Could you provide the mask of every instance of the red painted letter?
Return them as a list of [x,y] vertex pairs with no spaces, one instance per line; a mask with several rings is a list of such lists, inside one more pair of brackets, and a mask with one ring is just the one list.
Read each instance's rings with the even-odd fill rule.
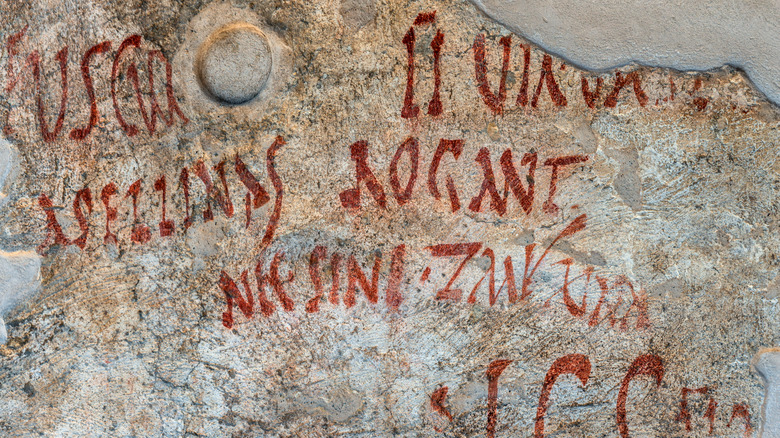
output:
[[44,211],[47,217],[47,236],[44,242],[39,246],[38,251],[41,255],[43,250],[48,244],[52,233],[54,234],[55,244],[65,246],[74,244],[83,250],[85,248],[88,235],[88,222],[82,211],[81,202],[83,200],[87,208],[88,214],[92,214],[92,200],[90,188],[84,188],[76,193],[73,203],[74,213],[82,233],[81,235],[72,241],[65,236],[61,227],[55,215],[53,203],[46,194],[41,193],[38,200],[40,206]]
[[373,173],[368,164],[368,143],[365,141],[359,141],[354,143],[350,146],[351,156],[356,166],[356,186],[355,188],[342,191],[339,195],[342,206],[349,210],[359,210],[361,206],[361,198],[360,185],[361,181],[365,181],[366,186],[376,202],[381,208],[386,209],[386,199],[384,190]]
[[545,161],[544,166],[552,166],[552,171],[549,189],[549,194],[548,198],[543,205],[543,210],[549,214],[556,214],[560,208],[553,202],[553,198],[557,190],[557,184],[559,168],[570,165],[585,162],[590,158],[585,155],[575,155],[573,156],[567,156],[549,159]]
[[267,152],[266,159],[266,166],[268,175],[274,188],[276,194],[274,206],[264,235],[260,245],[260,249],[265,249],[272,241],[281,213],[284,191],[283,185],[281,179],[276,171],[275,164],[276,155],[281,146],[285,145],[285,141],[281,136],[277,136]]
[[[455,159],[458,159],[462,151],[464,141],[460,139],[454,140],[441,139],[436,151],[435,152],[429,169],[428,178],[428,183],[429,191],[438,201],[441,197],[437,186],[436,179],[439,166],[444,153],[451,152]],[[446,183],[451,205],[452,213],[460,209],[460,203],[454,182],[451,176],[447,174]]]
[[141,193],[141,186],[142,180],[140,179],[130,185],[125,197],[132,196],[134,225],[131,234],[131,240],[136,243],[143,244],[147,242],[151,239],[151,232],[149,227],[143,223],[139,223],[137,208],[138,199]]
[[76,140],[82,140],[87,137],[98,120],[98,109],[94,89],[90,72],[90,68],[89,64],[92,57],[96,54],[100,54],[105,53],[111,50],[111,41],[105,41],[92,47],[87,51],[82,59],[81,68],[82,76],[90,103],[90,114],[88,123],[85,127],[72,129],[70,133],[70,138]]
[[155,182],[154,187],[155,191],[161,191],[162,193],[161,205],[162,215],[161,221],[159,223],[159,227],[160,235],[164,237],[173,235],[175,228],[174,221],[166,219],[166,205],[167,185],[165,175],[163,175]]
[[584,99],[588,107],[592,109],[595,108],[596,102],[599,99],[603,82],[602,78],[598,77],[596,80],[596,86],[593,92],[590,91],[589,84],[588,80],[583,75],[581,78],[581,88]]
[[251,319],[253,316],[254,299],[248,283],[247,272],[246,270],[241,273],[241,280],[246,291],[246,299],[242,296],[240,291],[233,279],[229,277],[223,269],[219,282],[219,286],[225,294],[227,303],[227,311],[223,313],[223,325],[230,330],[233,326],[233,301],[236,300],[239,308],[247,319]]
[[495,114],[501,114],[503,110],[503,104],[506,98],[506,79],[508,72],[511,54],[511,35],[500,38],[500,43],[503,47],[503,60],[499,85],[498,96],[491,91],[487,76],[487,65],[484,34],[478,34],[473,44],[475,67],[475,77],[479,92],[485,103],[491,110]]
[[[174,116],[177,114],[185,126],[189,121],[179,107],[173,92],[172,77],[172,67],[170,63],[160,50],[154,50],[149,52],[148,57],[148,67],[150,94],[150,122],[148,125],[151,135],[155,132],[157,116],[158,114],[167,126],[171,126],[174,122]],[[168,116],[163,112],[158,102],[154,87],[154,58],[157,58],[165,64],[166,76],[166,84],[165,84],[167,100]]]
[[[402,117],[407,119],[419,116],[419,107],[414,102],[414,53],[416,38],[414,26],[421,26],[433,23],[436,17],[436,11],[425,13],[420,13],[403,38],[402,41],[407,50],[408,65],[407,70],[407,84],[401,114]],[[436,35],[431,42],[431,48],[433,52],[434,60],[434,86],[433,95],[428,106],[428,114],[432,116],[437,116],[441,115],[443,111],[440,93],[441,80],[440,61],[441,49],[444,43],[444,34],[438,29]]]
[[636,377],[640,375],[648,375],[655,378],[657,384],[659,387],[664,375],[664,366],[659,356],[648,354],[639,357],[632,363],[628,371],[621,384],[617,399],[616,412],[617,425],[621,438],[629,438],[629,430],[626,418],[626,404],[630,382]]
[[[416,183],[419,160],[419,146],[418,141],[414,138],[410,137],[401,144],[397,150],[391,162],[389,170],[390,174],[390,184],[398,204],[402,206],[410,200]],[[404,152],[408,153],[410,161],[410,174],[406,186],[402,192],[401,189],[398,174],[398,166],[401,156]]]
[[726,426],[730,428],[733,420],[738,417],[743,418],[745,426],[744,437],[749,438],[752,433],[752,429],[750,417],[748,407],[746,404],[743,403],[734,405],[731,417]]
[[202,181],[206,188],[207,206],[203,213],[204,221],[207,222],[214,219],[210,200],[215,199],[217,203],[228,218],[232,217],[234,213],[233,205],[230,196],[224,169],[225,162],[223,161],[217,164],[214,168],[217,172],[222,183],[222,190],[217,189],[213,184],[212,180],[206,167],[202,160],[197,160],[195,167],[195,173]]
[[502,359],[491,362],[486,372],[488,379],[488,409],[486,429],[488,438],[495,438],[495,429],[497,422],[497,403],[498,380],[500,376],[508,365],[512,364],[512,361]]
[[56,58],[59,61],[61,74],[61,98],[59,112],[55,125],[54,130],[50,132],[46,120],[46,112],[43,100],[43,92],[41,84],[40,61],[39,55],[37,51],[32,53],[30,57],[33,67],[33,74],[37,96],[38,117],[42,136],[46,142],[53,142],[61,131],[67,106],[68,89],[67,74],[67,63],[68,49],[67,46],[57,53]]
[[459,301],[462,295],[462,289],[450,289],[456,280],[466,263],[479,252],[482,246],[481,242],[474,242],[472,243],[446,244],[440,244],[425,248],[431,251],[432,256],[437,257],[445,257],[466,256],[448,282],[444,289],[437,291],[436,300],[450,299],[449,300]]
[[104,237],[104,244],[108,245],[110,242],[117,246],[117,237],[110,229],[110,223],[117,219],[117,209],[109,206],[110,198],[117,193],[117,187],[115,183],[111,182],[101,190],[101,199],[106,211],[106,233]]
[[[258,208],[266,204],[270,199],[268,193],[249,170],[242,160],[236,154],[235,163],[235,169],[241,181],[246,187],[248,191],[245,197],[246,223],[246,227],[248,228],[251,221],[251,210]],[[252,196],[254,196],[254,200],[252,203]]]
[[355,305],[355,294],[358,282],[369,301],[373,304],[377,303],[378,299],[378,288],[379,270],[381,266],[381,258],[377,253],[372,271],[372,275],[370,284],[353,254],[349,256],[347,265],[348,277],[348,287],[344,298],[344,302],[347,308],[349,308]]
[[522,182],[513,164],[512,154],[511,149],[507,149],[502,155],[500,162],[505,178],[506,183],[520,203],[521,206],[528,216],[532,210],[534,197],[535,173],[537,162],[537,153],[526,153],[521,161],[520,166],[529,165],[527,178],[528,188],[527,193],[523,186]]
[[621,72],[616,72],[616,77],[615,84],[612,91],[610,93],[606,98],[604,102],[604,107],[616,107],[618,96],[623,87],[630,82],[633,84],[633,89],[640,106],[645,106],[648,100],[647,96],[641,87],[641,82],[637,71],[634,71],[624,76],[623,76]]
[[[444,406],[444,402],[446,399],[448,391],[448,386],[444,386],[434,391],[431,396],[430,403],[431,408],[442,416],[446,418],[451,422],[454,420],[451,414],[448,409]],[[437,432],[441,432],[441,429],[436,428]]]
[[550,395],[558,377],[565,374],[574,374],[581,382],[584,387],[588,383],[591,371],[591,364],[587,356],[580,354],[571,354],[558,359],[553,363],[545,377],[539,401],[535,423],[534,438],[542,438],[544,435],[544,419],[548,406]]
[[567,100],[564,94],[560,90],[555,79],[552,69],[552,59],[550,55],[544,53],[541,76],[533,97],[531,103],[531,107],[536,107],[538,103],[538,99],[541,93],[542,86],[546,85],[552,100],[556,106],[567,106]]
[[501,216],[506,212],[506,198],[501,198],[496,187],[495,177],[493,172],[488,149],[483,147],[480,150],[475,161],[481,165],[483,173],[483,182],[481,186],[480,191],[471,201],[469,205],[469,209],[475,212],[480,212],[483,198],[485,194],[489,194],[491,208],[497,212]]

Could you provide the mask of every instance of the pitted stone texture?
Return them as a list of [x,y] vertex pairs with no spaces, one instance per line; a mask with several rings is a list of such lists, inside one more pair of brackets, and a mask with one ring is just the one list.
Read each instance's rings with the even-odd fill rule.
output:
[[261,30],[249,23],[236,23],[224,27],[213,33],[202,46],[198,59],[198,75],[202,84],[211,96],[228,104],[242,104],[256,97],[264,88],[270,74],[273,62],[268,40]]

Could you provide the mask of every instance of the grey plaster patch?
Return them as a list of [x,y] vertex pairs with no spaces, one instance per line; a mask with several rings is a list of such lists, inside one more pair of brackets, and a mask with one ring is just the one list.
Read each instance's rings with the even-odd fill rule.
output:
[[523,247],[530,244],[534,242],[534,234],[533,230],[527,230],[523,229],[512,238],[509,243],[514,245]]
[[607,262],[604,256],[597,251],[579,251],[572,246],[570,242],[564,242],[566,241],[556,243],[556,248],[579,262],[586,265],[605,266]]
[[769,299],[773,299],[780,298],[780,274],[771,281],[767,287],[767,291],[765,297]]
[[311,394],[294,396],[286,406],[287,410],[298,411],[309,415],[322,416],[333,422],[342,423],[346,421],[359,412],[363,405],[362,399],[363,395],[355,391],[347,385],[340,385],[320,394]]
[[556,123],[556,127],[571,135],[574,139],[582,148],[583,152],[588,153],[595,153],[598,148],[598,139],[593,130],[590,121],[586,119],[578,119],[573,120],[569,119],[563,119],[557,122]]
[[233,23],[215,31],[202,45],[197,60],[198,76],[204,87],[213,97],[230,104],[242,104],[256,97],[265,86],[272,67],[272,57],[267,37],[257,27],[247,23]]
[[364,26],[374,19],[376,12],[376,7],[375,0],[342,0],[339,11],[343,19],[345,26],[350,29],[358,29]]
[[612,183],[612,186],[624,202],[635,211],[641,210],[642,206],[642,186],[641,179],[639,175],[638,156],[638,151],[632,147],[622,149],[611,149],[606,151],[607,155],[619,162],[620,168]]
[[10,182],[11,178],[10,177],[13,169],[14,169],[15,156],[12,145],[4,139],[0,139],[0,206],[2,206],[8,199],[7,195],[6,182]]
[[780,438],[780,348],[767,348],[759,351],[752,361],[752,365],[761,377],[766,388],[766,393],[762,410],[761,419],[762,425],[759,430],[759,437],[766,438]]
[[780,103],[780,83],[775,72],[780,71],[780,43],[776,37],[780,30],[780,10],[775,2],[731,2],[724,0],[709,0],[702,2],[652,2],[612,0],[599,1],[549,0],[471,0],[478,8],[516,33],[584,68],[603,71],[634,62],[650,66],[666,67],[682,70],[710,70],[727,64],[743,69],[757,87],[776,103]]
[[683,295],[686,288],[684,282],[678,278],[672,278],[656,285],[650,288],[649,293],[650,297],[659,298],[668,297],[674,299],[681,297]]

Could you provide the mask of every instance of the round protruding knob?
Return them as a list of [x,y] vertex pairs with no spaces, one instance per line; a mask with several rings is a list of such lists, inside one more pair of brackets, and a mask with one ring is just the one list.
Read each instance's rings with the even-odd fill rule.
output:
[[273,62],[268,39],[259,28],[247,23],[233,23],[213,32],[202,45],[199,51],[196,68],[201,84],[212,97],[222,102],[230,104],[240,104],[252,100],[263,90],[270,75]]

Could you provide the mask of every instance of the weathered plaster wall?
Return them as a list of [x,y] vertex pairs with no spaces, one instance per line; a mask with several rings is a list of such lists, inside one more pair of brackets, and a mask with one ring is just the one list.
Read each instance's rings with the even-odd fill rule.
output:
[[[10,158],[0,211],[0,247],[9,252],[37,251],[28,264],[0,267],[7,341],[0,349],[0,429],[8,436],[551,436],[710,436],[757,436],[765,389],[750,363],[760,349],[779,345],[777,256],[778,110],[740,71],[682,72],[631,65],[598,74],[582,71],[525,40],[463,1],[347,1],[161,2],[42,2],[4,4],[0,24],[5,50],[0,58],[1,115]],[[226,104],[204,91],[198,52],[211,34],[240,20],[266,36],[271,67],[261,91],[237,80],[218,84],[255,97],[240,105]],[[754,361],[774,395],[773,355]],[[252,48],[236,45],[236,57],[250,53],[261,70],[265,54],[250,37]]]

